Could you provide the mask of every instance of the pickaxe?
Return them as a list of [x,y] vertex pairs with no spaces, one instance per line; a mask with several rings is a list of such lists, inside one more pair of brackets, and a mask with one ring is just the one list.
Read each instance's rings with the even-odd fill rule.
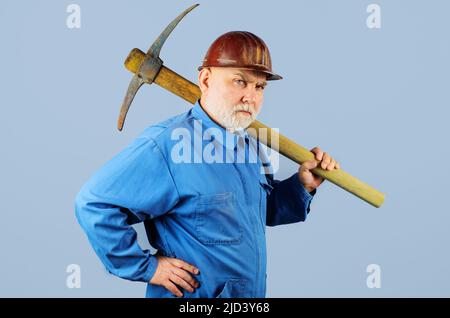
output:
[[[201,92],[198,86],[171,70],[163,65],[163,61],[159,57],[160,50],[169,35],[185,15],[199,5],[197,4],[187,9],[171,22],[160,35],[152,45],[146,54],[140,50],[136,48],[132,50],[125,61],[125,67],[134,74],[122,105],[118,122],[118,130],[122,130],[125,118],[135,94],[142,85],[144,83],[152,84],[153,82],[193,104],[201,97]],[[384,200],[384,194],[347,173],[341,169],[329,171],[317,167],[312,170],[313,173],[322,177],[376,207],[380,207]],[[249,133],[256,138],[260,129],[266,129],[266,133],[267,138],[260,141],[299,164],[309,160],[314,159],[314,154],[307,149],[297,144],[286,137],[272,130],[267,126],[258,121],[254,121],[250,126]],[[271,141],[275,137],[279,141],[273,145]],[[278,147],[274,146],[278,143]]]

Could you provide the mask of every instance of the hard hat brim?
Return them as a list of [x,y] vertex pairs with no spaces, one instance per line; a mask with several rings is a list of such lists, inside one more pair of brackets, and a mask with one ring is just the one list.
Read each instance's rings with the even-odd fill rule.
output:
[[264,70],[253,67],[245,67],[237,66],[229,65],[231,66],[226,66],[220,65],[222,66],[209,65],[211,66],[205,65],[207,66],[200,66],[198,67],[198,71],[200,71],[204,68],[213,67],[225,67],[241,69],[254,71],[264,73],[266,76],[266,80],[268,81],[279,80],[283,79],[283,77],[275,73],[271,72],[267,70]]

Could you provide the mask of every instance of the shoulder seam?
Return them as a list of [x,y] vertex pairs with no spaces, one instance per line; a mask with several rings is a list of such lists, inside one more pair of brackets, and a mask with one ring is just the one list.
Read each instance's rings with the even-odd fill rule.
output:
[[156,141],[151,137],[143,137],[154,144],[158,150],[164,160],[166,166],[173,183],[177,192],[178,200],[179,202],[181,199],[180,193],[179,191],[176,183],[172,173],[166,157],[165,158],[164,154]]
[[[181,121],[177,121],[165,126],[160,124],[156,124],[151,126],[151,127],[162,128],[162,129],[157,135],[153,136],[142,136],[149,139],[153,139],[156,143],[156,140],[159,136],[165,132],[170,128],[185,121],[188,121],[192,119],[192,116],[188,116],[185,120]],[[182,115],[181,113],[180,115]],[[159,146],[158,147],[159,149]]]

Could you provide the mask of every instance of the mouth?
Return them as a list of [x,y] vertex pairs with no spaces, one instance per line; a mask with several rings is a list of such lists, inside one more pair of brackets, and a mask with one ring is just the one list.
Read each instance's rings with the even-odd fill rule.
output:
[[245,114],[245,115],[250,116],[252,115],[252,113],[248,111],[240,110],[236,112],[238,113]]

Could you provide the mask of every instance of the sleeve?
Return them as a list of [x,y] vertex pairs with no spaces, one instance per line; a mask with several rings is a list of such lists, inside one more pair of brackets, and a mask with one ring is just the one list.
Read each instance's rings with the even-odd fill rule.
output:
[[139,138],[104,165],[81,189],[75,199],[75,212],[77,220],[85,232],[94,250],[109,272],[124,279],[148,282],[156,271],[157,261],[155,256],[151,255],[149,250],[142,250],[137,241],[137,234],[132,225],[161,215],[171,210],[179,200],[179,195],[165,159],[154,140],[146,138]]
[[273,188],[267,198],[267,213],[266,224],[269,226],[273,226],[293,223],[305,221],[310,209],[310,204],[312,199],[316,192],[316,189],[309,193],[300,182],[297,172],[289,178],[282,181],[274,180],[272,175],[266,175],[268,181],[272,188]]

